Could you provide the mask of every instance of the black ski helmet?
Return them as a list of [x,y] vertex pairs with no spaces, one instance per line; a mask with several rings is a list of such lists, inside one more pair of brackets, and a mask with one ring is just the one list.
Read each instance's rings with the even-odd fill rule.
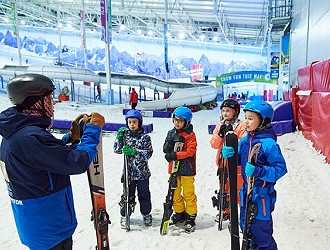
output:
[[239,116],[240,112],[240,105],[236,100],[232,99],[227,99],[225,100],[221,103],[220,110],[224,107],[229,107],[235,110],[236,114],[236,115],[235,119],[236,118]]
[[12,104],[17,105],[21,105],[25,101],[27,97],[33,97],[44,96],[48,94],[46,93],[51,93],[55,88],[55,87],[51,79],[41,74],[28,73],[26,74],[22,74],[17,76],[7,83],[7,93],[10,100]]

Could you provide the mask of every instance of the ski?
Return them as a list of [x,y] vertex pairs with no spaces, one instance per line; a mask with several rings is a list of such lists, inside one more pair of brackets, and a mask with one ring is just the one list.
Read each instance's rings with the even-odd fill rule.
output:
[[[254,182],[254,178],[253,176],[249,178],[247,178],[248,184],[247,194],[246,199],[246,207],[244,224],[243,237],[242,246],[242,250],[246,250],[249,249],[249,245],[251,241],[250,232],[250,225],[257,211],[257,207],[256,206],[252,201],[253,195]],[[258,143],[254,145],[249,154],[249,160],[248,158],[249,163],[255,165],[257,161],[257,157],[262,143]]]
[[[177,174],[179,166],[179,161],[175,161],[172,170],[172,172],[169,178],[168,183],[169,183],[168,190],[165,200],[164,205],[164,210],[162,219],[160,227],[160,235],[165,235],[168,233],[168,229],[170,224],[170,219],[173,212],[173,198],[174,192],[177,186]],[[174,148],[174,152],[178,152],[182,150],[185,143],[181,142],[176,142]]]
[[[97,154],[93,160],[87,171],[89,185],[92,204],[92,215],[91,219],[94,223],[94,227],[96,232],[97,243],[96,250],[109,250],[108,227],[110,223],[109,216],[106,210],[105,192],[104,183],[104,177],[102,147],[102,132],[100,138],[100,142],[97,147]],[[82,135],[83,127],[83,120],[79,121],[80,135]]]
[[228,195],[225,190],[226,181],[228,177],[228,171],[227,167],[223,167],[225,166],[225,159],[223,159],[223,163],[222,166],[224,166],[220,169],[218,177],[219,177],[219,190],[215,190],[215,194],[217,195],[212,197],[212,201],[213,207],[217,207],[218,213],[218,222],[217,220],[218,226],[218,230],[221,231],[222,229],[223,218],[225,209],[226,209],[225,202],[228,197]]
[[234,156],[227,159],[227,164],[229,176],[230,210],[230,227],[229,227],[231,238],[231,250],[240,250],[239,233],[238,215],[237,192],[237,177],[238,155],[238,140],[237,135],[232,131],[228,131],[225,136],[225,145],[230,146],[234,148],[235,152]]
[[[122,199],[124,207],[125,213],[125,227],[127,232],[130,231],[130,216],[133,211],[130,209],[129,196],[129,192],[130,176],[128,168],[128,161],[127,156],[124,155],[124,166],[123,173],[124,177],[123,184],[123,194]],[[126,145],[126,134],[125,132],[123,139],[123,145]]]

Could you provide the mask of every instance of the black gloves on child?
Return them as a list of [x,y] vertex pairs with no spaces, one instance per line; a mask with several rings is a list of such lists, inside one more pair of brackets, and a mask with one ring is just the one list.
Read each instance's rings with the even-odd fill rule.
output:
[[233,128],[231,124],[225,124],[221,125],[218,135],[222,138],[224,138],[226,133],[229,131],[233,131]]
[[165,155],[165,159],[169,162],[177,160],[176,153],[174,152],[170,152],[172,153],[166,153]]

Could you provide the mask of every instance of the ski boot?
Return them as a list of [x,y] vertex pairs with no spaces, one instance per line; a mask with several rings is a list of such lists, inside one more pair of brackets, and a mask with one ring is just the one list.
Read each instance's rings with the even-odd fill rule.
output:
[[171,220],[172,220],[172,224],[176,224],[184,222],[186,219],[186,213],[185,211],[180,213],[174,213],[176,214],[172,215]]
[[185,226],[184,226],[186,234],[187,233],[191,233],[195,231],[196,230],[196,226],[195,219],[197,215],[196,214],[192,215],[187,214],[186,219]]
[[150,227],[152,224],[152,215],[150,214],[146,214],[148,215],[143,215],[143,217],[144,223],[146,227]]

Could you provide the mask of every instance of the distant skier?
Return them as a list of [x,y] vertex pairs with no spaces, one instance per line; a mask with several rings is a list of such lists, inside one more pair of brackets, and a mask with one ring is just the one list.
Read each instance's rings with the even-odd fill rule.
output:
[[[152,207],[151,202],[151,196],[149,188],[149,179],[151,175],[148,164],[148,160],[152,157],[153,151],[151,139],[149,135],[145,133],[142,124],[143,120],[142,115],[138,110],[130,110],[125,114],[126,126],[128,127],[122,127],[118,130],[114,145],[114,152],[121,155],[122,153],[128,157],[128,169],[130,182],[129,187],[129,198],[131,214],[134,210],[135,203],[135,196],[136,188],[140,207],[140,211],[143,216],[144,224],[148,227],[152,225],[152,218],[151,211]],[[120,202],[121,226],[124,230],[126,227],[126,219],[123,198]],[[122,177],[122,183],[124,178]]]
[[[245,226],[250,226],[248,238],[252,240],[248,249],[271,250],[277,250],[277,245],[273,237],[273,222],[271,214],[274,210],[276,198],[276,193],[274,186],[277,180],[287,173],[286,164],[278,144],[276,142],[276,134],[271,126],[271,122],[274,112],[272,106],[266,102],[262,101],[251,101],[244,107],[246,129],[248,134],[239,141],[239,161],[242,167],[242,175],[244,182],[240,192],[240,225],[243,232]],[[254,186],[252,196],[252,202],[257,207],[257,211],[252,221],[249,225],[244,225],[246,210],[246,199],[248,184],[247,178],[254,177]],[[250,152],[253,147],[256,143],[261,143],[261,147],[257,156],[255,165],[249,164],[248,159]],[[222,150],[222,154],[224,158],[228,158],[234,155],[234,148],[225,145]]]
[[[37,74],[24,74],[18,76],[10,81],[7,86],[8,95],[10,100],[15,106],[4,110],[0,115],[0,133],[2,137],[0,161],[5,178],[17,229],[21,242],[31,249],[56,249],[72,250],[72,236],[77,225],[70,179],[69,175],[85,173],[97,152],[96,148],[104,121],[104,117],[97,113],[92,113],[90,117],[84,114],[78,116],[72,124],[71,132],[64,136],[62,140],[56,139],[48,130],[51,126],[54,113],[54,101],[51,94],[55,88],[53,82],[45,76]],[[65,146],[68,141],[79,141],[77,120],[84,119],[86,124],[82,135],[80,144],[75,143],[74,147]]]
[[[173,113],[173,120],[174,128],[168,131],[163,147],[163,151],[166,159],[169,163],[169,173],[171,174],[174,161],[179,161],[179,165],[177,181],[177,186],[174,192],[173,201],[173,208],[175,212],[171,219],[174,224],[185,222],[185,231],[188,233],[195,231],[196,227],[195,219],[197,215],[197,197],[195,193],[195,189],[196,161],[197,142],[195,134],[193,130],[193,126],[191,123],[192,117],[192,113],[190,109],[186,107],[177,107]],[[179,152],[174,152],[173,147],[176,142],[184,142],[183,150]]]
[[[234,131],[238,137],[239,140],[246,135],[245,126],[244,122],[239,119],[238,117],[240,113],[240,104],[236,100],[230,99],[226,99],[221,103],[220,108],[220,120],[213,131],[212,137],[210,141],[211,147],[217,150],[215,161],[218,168],[217,176],[220,176],[223,169],[223,158],[221,154],[221,150],[224,144],[224,140],[225,134],[229,131]],[[226,200],[225,208],[223,218],[224,222],[230,218],[229,200],[229,196]],[[241,186],[243,182],[241,175],[241,169],[239,165],[238,172],[237,183],[238,191]],[[225,183],[225,188],[224,192],[229,195],[229,189],[228,176],[226,176]],[[218,223],[219,219],[219,212],[215,219]]]
[[129,104],[131,105],[131,109],[135,109],[138,103],[138,95],[136,91],[135,92],[135,88],[132,88],[130,95]]

